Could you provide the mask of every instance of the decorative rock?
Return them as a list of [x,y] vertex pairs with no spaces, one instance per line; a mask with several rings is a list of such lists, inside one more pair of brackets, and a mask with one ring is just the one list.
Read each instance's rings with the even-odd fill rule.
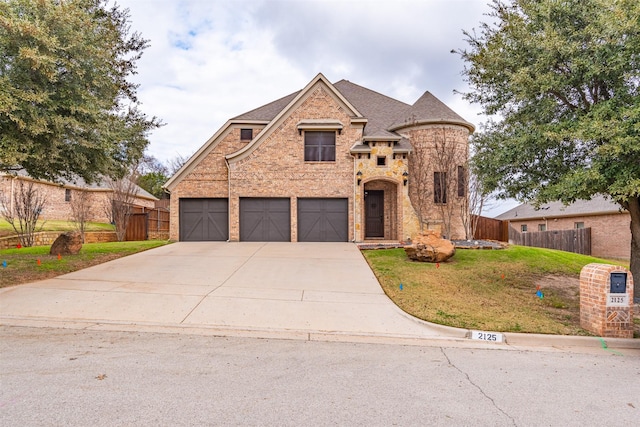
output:
[[440,232],[433,230],[427,230],[426,232],[415,237],[411,245],[405,246],[404,249],[408,257],[412,260],[423,262],[437,263],[446,261],[455,254],[455,245],[449,240],[442,238]]
[[51,247],[50,252],[51,255],[73,255],[78,254],[82,247],[82,240],[80,232],[66,232],[59,235],[54,242]]

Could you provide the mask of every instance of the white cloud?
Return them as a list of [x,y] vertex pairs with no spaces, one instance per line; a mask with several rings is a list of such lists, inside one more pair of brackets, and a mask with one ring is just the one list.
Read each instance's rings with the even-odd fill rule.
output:
[[193,153],[228,119],[301,89],[320,71],[332,81],[345,79],[412,104],[427,89],[470,122],[478,124],[478,106],[469,106],[454,90],[467,90],[460,74],[463,65],[458,56],[450,53],[451,49],[464,47],[462,30],[477,27],[488,9],[484,0],[374,1],[350,0],[236,0],[202,1],[194,0],[119,0],[117,4],[130,9],[133,29],[151,41],[139,64],[139,74],[135,76],[143,111],[160,118],[168,124],[151,134],[149,152],[162,160]]

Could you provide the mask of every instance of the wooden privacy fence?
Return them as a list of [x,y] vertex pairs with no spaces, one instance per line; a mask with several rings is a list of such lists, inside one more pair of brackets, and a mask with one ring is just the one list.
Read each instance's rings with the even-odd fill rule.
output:
[[509,243],[519,245],[559,250],[587,255],[591,255],[591,228],[574,229],[566,230],[557,230],[538,232],[520,232],[509,226]]
[[471,221],[477,221],[477,224],[474,235],[474,239],[495,240],[505,242],[509,239],[508,230],[508,222],[486,217],[474,215],[471,215]]
[[153,209],[137,206],[133,206],[129,215],[129,221],[125,236],[125,240],[129,241],[148,240],[150,232],[156,236],[161,233],[168,233],[170,220],[168,210],[163,208],[153,208]]

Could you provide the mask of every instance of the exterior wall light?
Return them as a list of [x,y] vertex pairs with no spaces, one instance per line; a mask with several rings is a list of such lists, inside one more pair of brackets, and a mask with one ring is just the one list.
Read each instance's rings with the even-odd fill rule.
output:
[[358,171],[356,175],[357,179],[357,185],[360,186],[361,184],[362,179],[362,175],[363,175],[361,171]]
[[408,181],[408,175],[409,175],[407,171],[404,171],[402,175],[403,177],[403,182],[404,186],[406,186]]

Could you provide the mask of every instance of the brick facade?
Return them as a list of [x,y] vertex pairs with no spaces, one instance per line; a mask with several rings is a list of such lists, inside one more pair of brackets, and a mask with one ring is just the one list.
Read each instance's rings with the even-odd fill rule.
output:
[[[41,181],[35,181],[21,177],[13,178],[15,177],[4,175],[0,175],[0,196],[10,201],[12,192],[19,191],[20,182],[26,183],[33,182],[35,189],[45,198],[46,202],[40,218],[44,220],[72,220],[72,215],[71,200],[79,194],[82,188],[69,185],[63,185]],[[95,222],[110,222],[106,207],[109,205],[111,190],[104,189],[88,188],[90,209],[88,221]],[[137,197],[134,202],[135,205],[147,208],[154,208],[154,200],[141,197]],[[67,193],[70,199],[67,198]]]
[[[414,207],[409,197],[411,177],[407,175],[411,159],[410,145],[414,134],[444,134],[459,148],[455,163],[466,164],[468,138],[472,125],[465,122],[461,125],[446,122],[430,125],[403,126],[403,133],[382,132],[382,136],[367,140],[364,130],[367,125],[376,129],[377,123],[369,122],[320,74],[306,88],[283,101],[278,114],[268,114],[280,100],[255,110],[230,121],[209,140],[167,184],[171,194],[171,214],[170,239],[180,240],[180,198],[228,198],[229,241],[240,240],[240,198],[287,198],[290,202],[290,235],[293,242],[298,241],[298,227],[297,208],[299,198],[339,198],[348,200],[348,241],[363,241],[366,237],[365,198],[368,191],[379,190],[384,192],[384,240],[401,241],[415,237],[420,228]],[[305,126],[300,123],[318,124],[322,129],[336,130],[335,161],[305,162]],[[453,219],[453,238],[465,237],[460,218]],[[252,128],[254,138],[251,142],[241,140],[240,129]],[[431,210],[431,227],[437,227],[437,211]],[[451,197],[458,218],[459,199]],[[253,111],[262,112],[269,119],[258,119],[259,114]],[[398,101],[393,101],[394,112],[398,113]],[[361,147],[360,151],[354,151],[354,144]],[[386,124],[390,125],[394,117],[389,117]],[[356,87],[348,86],[355,91],[364,92]]]
[[578,216],[544,219],[511,220],[510,224],[516,231],[520,232],[522,225],[526,225],[528,232],[535,232],[539,230],[539,226],[543,225],[547,231],[572,229],[576,227],[576,223],[583,223],[585,229],[591,227],[591,253],[593,256],[610,259],[630,259],[631,238],[630,225],[631,218],[629,212],[622,212],[600,215],[592,215]]

